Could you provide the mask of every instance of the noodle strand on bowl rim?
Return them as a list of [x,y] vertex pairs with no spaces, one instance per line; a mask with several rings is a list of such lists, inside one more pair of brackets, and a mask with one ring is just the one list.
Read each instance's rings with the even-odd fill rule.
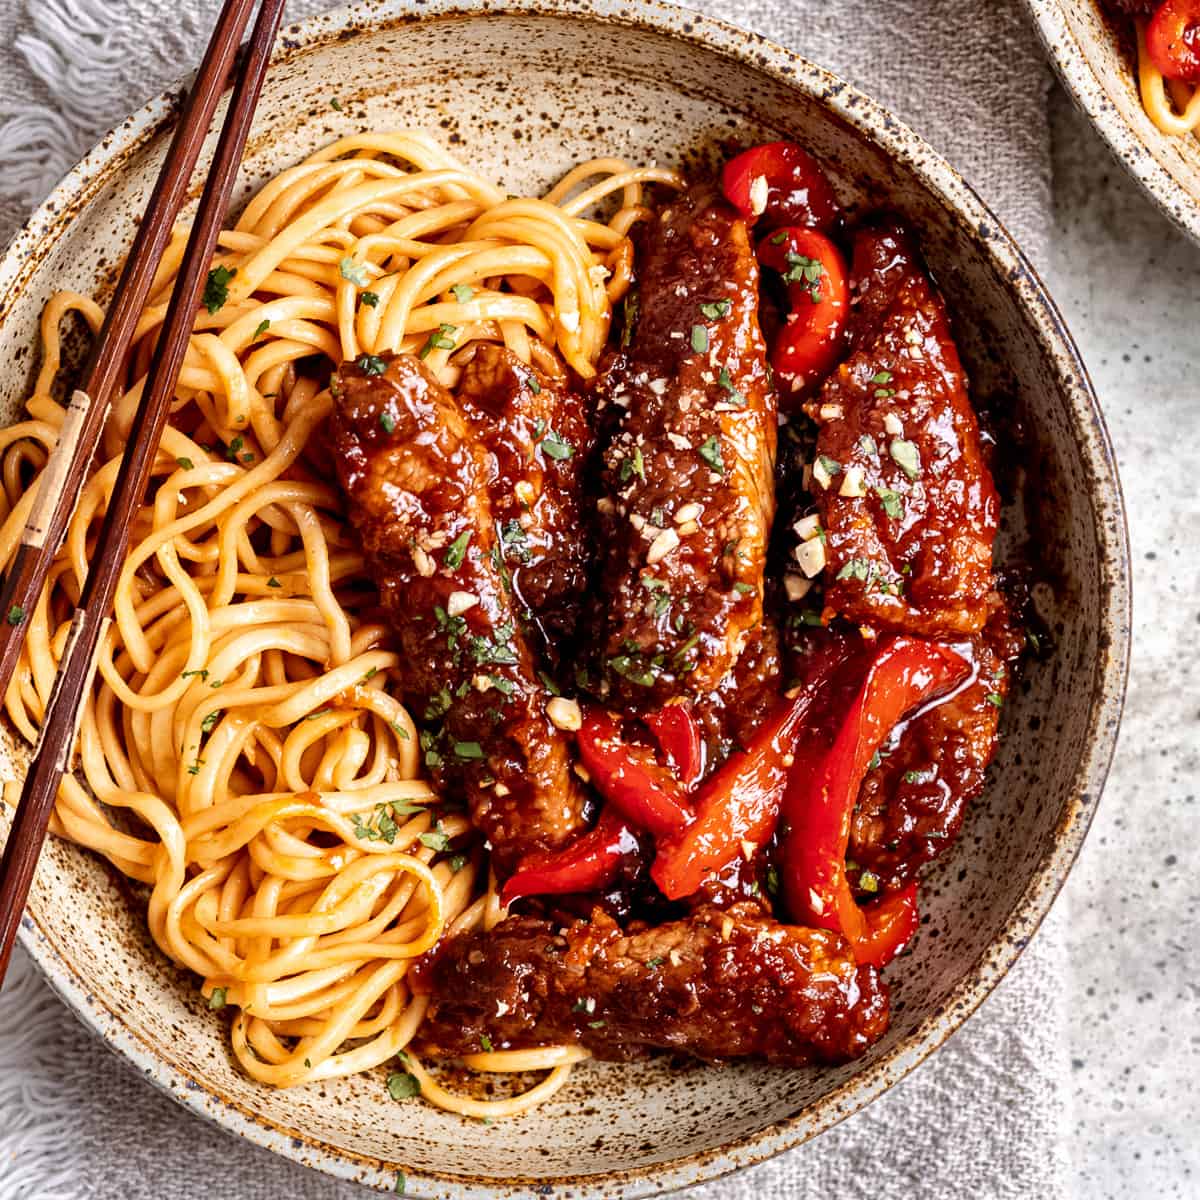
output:
[[[504,914],[482,852],[453,853],[449,843],[470,829],[421,779],[422,753],[414,720],[389,690],[398,660],[357,547],[347,530],[321,430],[332,407],[328,375],[345,357],[413,352],[450,388],[480,341],[497,342],[545,372],[591,378],[633,266],[628,230],[647,214],[646,185],[682,186],[674,172],[607,158],[577,165],[544,197],[511,198],[447,154],[427,133],[409,131],[344,137],[267,182],[221,238],[155,468],[153,491],[137,515],[115,607],[79,732],[79,772],[65,777],[50,826],[148,888],[147,924],[162,952],[200,976],[211,1008],[235,1007],[230,1044],[250,1077],[279,1088],[367,1071],[398,1058],[426,1101],[461,1115],[487,1119],[516,1115],[552,1096],[587,1052],[575,1046],[472,1055],[465,1065],[485,1072],[548,1072],[533,1088],[511,1098],[483,1100],[447,1091],[406,1048],[419,1029],[428,1001],[409,988],[409,965],[449,933],[494,926]],[[34,613],[8,616],[27,623],[27,639],[4,706],[16,729],[34,743],[187,237],[179,229],[163,258],[132,349],[128,390],[114,401],[97,460]],[[62,291],[48,301],[41,322],[42,361],[24,421],[0,432],[0,560],[9,563],[66,412],[53,393],[63,358],[62,323],[74,313],[95,333],[104,314],[89,297]],[[607,221],[586,216],[602,203],[613,211]]]

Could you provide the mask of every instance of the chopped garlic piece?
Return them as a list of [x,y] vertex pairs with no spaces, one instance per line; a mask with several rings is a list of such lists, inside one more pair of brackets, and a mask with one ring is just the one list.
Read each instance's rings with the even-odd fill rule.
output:
[[867,494],[862,469],[855,466],[848,466],[845,471],[839,491],[839,496],[851,498],[861,497]]
[[698,503],[694,502],[690,502],[680,507],[676,512],[673,517],[674,522],[678,525],[684,525],[691,521],[695,521],[702,513],[702,506]]
[[801,544],[794,552],[794,556],[803,573],[810,579],[820,574],[826,563],[825,545],[819,540],[814,538]]
[[662,530],[651,544],[647,553],[646,560],[647,564],[652,565],[660,561],[672,552],[679,544],[679,536],[673,528]]
[[582,725],[582,718],[580,706],[575,700],[568,699],[561,697],[554,697],[546,705],[546,713],[550,720],[558,729],[566,731],[575,731],[580,729]]
[[886,432],[893,437],[903,435],[904,429],[903,424],[897,415],[893,413],[888,413],[884,419],[884,427]]
[[819,514],[814,513],[806,516],[795,522],[793,526],[794,531],[802,541],[808,541],[818,536],[821,531]]
[[812,476],[815,482],[824,488],[829,488],[833,478],[827,469],[823,457],[818,456],[812,467]]
[[463,591],[453,591],[447,599],[446,613],[451,617],[458,616],[479,604],[479,599],[477,595]]
[[767,205],[769,191],[766,176],[759,175],[752,179],[749,190],[749,196],[751,211],[753,215],[757,216],[764,212]]
[[819,410],[819,416],[822,421],[829,421],[841,419],[843,415],[843,407],[839,404],[822,404]]

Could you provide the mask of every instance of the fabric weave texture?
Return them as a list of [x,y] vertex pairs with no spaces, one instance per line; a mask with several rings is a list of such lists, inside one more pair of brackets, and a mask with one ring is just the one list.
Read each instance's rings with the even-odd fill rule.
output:
[[[868,1109],[808,1145],[754,1169],[687,1192],[690,1200],[961,1200],[1057,1200],[1067,1194],[1062,1134],[1070,1122],[1070,1073],[1064,1050],[1065,963],[1060,905],[1011,974],[982,1008],[933,1058]],[[170,1200],[218,1194],[231,1200],[344,1200],[368,1194],[236,1140],[174,1104],[102,1045],[69,1013],[19,947],[0,999],[0,1200]],[[1051,219],[1049,132],[1045,109],[1051,74],[1016,0],[695,0],[704,12],[766,35],[841,74],[888,106],[957,166],[1008,226],[1036,264],[1045,260]],[[57,181],[104,132],[199,60],[218,5],[215,0],[0,0],[0,246]],[[293,20],[331,6],[323,0],[292,0],[287,15]]]

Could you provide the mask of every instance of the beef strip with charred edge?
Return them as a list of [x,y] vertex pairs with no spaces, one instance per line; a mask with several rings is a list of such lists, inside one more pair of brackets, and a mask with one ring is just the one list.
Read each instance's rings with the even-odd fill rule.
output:
[[341,367],[333,384],[337,401],[332,420],[334,454],[354,525],[401,645],[400,666],[404,698],[429,727],[421,736],[426,760],[438,783],[467,796],[474,824],[493,845],[493,862],[503,875],[524,852],[561,846],[583,828],[584,798],[572,775],[568,740],[545,716],[546,695],[499,571],[495,531],[488,499],[489,456],[450,395],[412,356],[365,356]]
[[972,673],[965,684],[905,722],[861,784],[846,857],[856,868],[848,873],[860,896],[868,899],[875,890],[899,888],[913,879],[921,867],[947,850],[961,829],[967,805],[984,789],[986,772],[996,750],[1001,711],[1009,693],[1012,671],[1025,637],[1012,623],[1006,603],[1000,601],[982,636],[957,648],[972,661]]
[[554,924],[531,917],[510,917],[488,933],[467,933],[451,941],[425,976],[434,998],[419,1034],[421,1051],[443,1057],[478,1052],[486,1044],[497,1050],[566,1043],[581,1044],[603,1059],[627,1060],[652,1049],[682,1051],[709,1060],[754,1056],[782,1065],[843,1061],[859,1056],[886,1031],[890,1014],[886,988],[873,968],[857,966],[840,934],[784,925],[764,916],[753,904],[741,904],[725,910],[707,908],[655,928],[632,927],[627,934],[601,912],[558,933]]
[[993,587],[992,549],[1000,503],[982,455],[979,431],[942,299],[920,267],[905,232],[891,223],[863,228],[855,234],[848,331],[850,354],[805,410],[820,423],[813,488],[826,538],[826,613],[876,627],[936,637],[977,633],[986,622]]
[[516,602],[530,613],[541,633],[540,647],[557,669],[564,646],[575,634],[579,605],[586,590],[587,551],[580,520],[581,475],[591,449],[592,435],[586,403],[565,385],[528,366],[502,346],[483,343],[463,371],[454,395],[463,412],[473,421],[492,458],[488,489],[506,571]]
[[596,608],[603,693],[630,710],[657,706],[670,699],[710,693],[729,672],[761,618],[765,548],[774,511],[773,464],[776,439],[776,402],[768,380],[765,349],[757,318],[758,271],[745,223],[721,200],[696,192],[683,196],[638,230],[638,315],[629,345],[612,360],[597,386],[605,437],[599,501],[600,588]]

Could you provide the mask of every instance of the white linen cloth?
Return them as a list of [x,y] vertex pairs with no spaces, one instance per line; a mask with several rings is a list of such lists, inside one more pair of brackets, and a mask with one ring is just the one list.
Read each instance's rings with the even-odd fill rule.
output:
[[[1070,1120],[1063,1006],[1067,984],[1059,908],[993,998],[934,1058],[867,1110],[817,1140],[770,1163],[689,1193],[690,1200],[963,1200],[1059,1200],[1067,1194],[1063,1136]],[[51,992],[19,948],[0,1000],[0,1200],[168,1200],[219,1195],[226,1200],[342,1200],[367,1194],[232,1138],[174,1104],[95,1040]],[[778,40],[859,85],[909,123],[963,172],[1011,229],[1036,264],[1045,260],[1051,218],[1049,135],[1045,105],[1051,74],[1015,0],[694,0],[692,6]],[[198,60],[218,3],[208,0],[0,0],[0,244],[100,134]],[[330,6],[323,0],[293,0],[288,12],[293,19]]]

